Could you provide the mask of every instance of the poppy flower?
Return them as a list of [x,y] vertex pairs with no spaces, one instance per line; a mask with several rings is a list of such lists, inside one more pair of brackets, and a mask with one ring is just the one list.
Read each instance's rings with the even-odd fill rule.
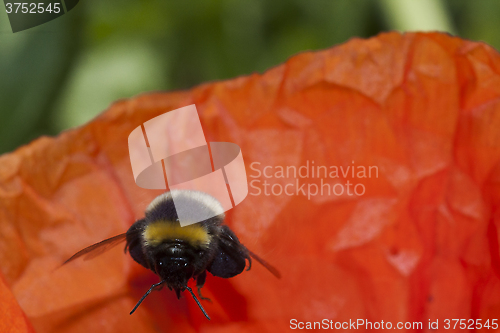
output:
[[[187,91],[148,94],[117,102],[92,122],[54,138],[41,138],[0,158],[0,228],[1,296],[0,327],[9,323],[19,332],[83,332],[224,332],[283,331],[319,322],[333,325],[354,322],[363,324],[356,328],[369,331],[371,325],[412,325],[409,331],[430,330],[429,323],[437,323],[440,330],[446,327],[446,320],[464,319],[468,327],[487,324],[492,331],[500,316],[500,258],[499,253],[500,199],[500,56],[491,46],[438,33],[391,33],[364,40],[356,39],[328,50],[301,53],[267,72],[202,85]],[[203,294],[214,302],[203,304],[213,320],[208,322],[188,295],[178,300],[173,292],[163,290],[151,294],[131,317],[128,313],[157,277],[134,262],[120,246],[90,261],[76,261],[60,268],[62,262],[84,247],[127,230],[134,221],[143,217],[145,206],[161,191],[141,189],[134,183],[126,139],[133,129],[156,115],[191,104],[196,104],[207,141],[234,142],[241,147],[249,182],[249,197],[227,214],[227,223],[247,247],[278,268],[283,276],[279,281],[256,262],[249,271],[227,280],[208,275]]]

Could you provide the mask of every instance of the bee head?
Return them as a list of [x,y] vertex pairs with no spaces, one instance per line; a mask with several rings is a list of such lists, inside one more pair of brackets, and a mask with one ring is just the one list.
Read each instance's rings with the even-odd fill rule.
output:
[[184,289],[189,279],[193,277],[195,270],[191,256],[180,248],[179,249],[179,244],[173,244],[166,249],[166,251],[162,251],[162,256],[157,258],[156,263],[156,272],[162,279],[166,281],[168,286],[175,289]]

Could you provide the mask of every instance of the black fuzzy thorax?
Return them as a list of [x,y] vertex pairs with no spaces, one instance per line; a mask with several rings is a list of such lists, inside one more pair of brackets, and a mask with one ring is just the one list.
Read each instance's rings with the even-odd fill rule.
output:
[[[149,224],[159,222],[180,225],[174,203],[171,197],[167,197],[147,209],[144,219],[140,220],[133,224],[127,232],[127,239],[128,249],[133,259],[143,266],[151,270],[165,280],[168,287],[172,289],[179,289],[183,290],[190,278],[194,278],[203,273],[216,256],[218,246],[217,242],[224,217],[223,215],[213,217],[199,223],[211,237],[211,242],[206,246],[194,246],[185,240],[179,239],[167,239],[156,245],[147,244],[143,237],[143,233],[145,229]],[[200,203],[193,199],[193,206]]]

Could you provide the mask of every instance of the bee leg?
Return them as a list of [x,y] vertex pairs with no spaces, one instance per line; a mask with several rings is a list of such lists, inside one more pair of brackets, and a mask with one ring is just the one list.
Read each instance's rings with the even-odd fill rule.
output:
[[160,286],[166,282],[167,281],[163,280],[156,284],[153,284],[151,287],[143,296],[135,306],[130,313],[130,315],[132,315],[138,307],[143,301],[151,292],[152,291],[159,286]]
[[154,291],[158,291],[162,290],[165,284],[162,284],[153,288]]
[[246,258],[248,261],[248,266],[246,270],[249,271],[251,268],[252,264],[252,260],[250,256],[248,255],[247,254]]
[[200,299],[211,302],[211,299],[207,298],[202,296],[201,292],[201,288],[204,286],[206,278],[206,271],[204,271],[199,275],[197,277],[197,283],[198,295]]

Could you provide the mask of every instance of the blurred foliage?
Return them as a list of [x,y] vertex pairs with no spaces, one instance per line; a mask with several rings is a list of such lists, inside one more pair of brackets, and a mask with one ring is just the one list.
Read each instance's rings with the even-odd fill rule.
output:
[[327,48],[355,37],[369,37],[385,30],[404,30],[421,29],[450,31],[468,39],[483,40],[496,47],[500,46],[500,36],[496,32],[499,26],[500,0],[278,0],[189,0],[130,0],[112,1],[84,0],[66,15],[40,26],[14,34],[10,30],[5,12],[0,13],[0,152],[8,151],[42,134],[55,134],[64,129],[80,125],[106,109],[113,101],[149,91],[185,89],[206,81],[221,80],[264,70],[281,63],[298,52]]
[[464,0],[447,0],[446,3],[450,12],[450,16],[452,17],[457,28],[458,35],[464,38],[479,41],[483,41],[500,50],[500,34],[497,33],[500,28],[500,1],[496,0],[478,0],[474,1]]
[[8,151],[45,133],[54,133],[54,127],[49,118],[60,93],[59,89],[63,84],[77,53],[80,33],[78,27],[80,23],[79,15],[74,15],[72,20],[63,16],[39,27],[14,34],[12,32],[5,12],[0,12],[0,152]]
[[450,33],[456,33],[444,3],[440,1],[432,0],[379,0],[381,4],[381,8],[390,26],[397,30],[403,31],[424,30],[433,30],[446,31]]

